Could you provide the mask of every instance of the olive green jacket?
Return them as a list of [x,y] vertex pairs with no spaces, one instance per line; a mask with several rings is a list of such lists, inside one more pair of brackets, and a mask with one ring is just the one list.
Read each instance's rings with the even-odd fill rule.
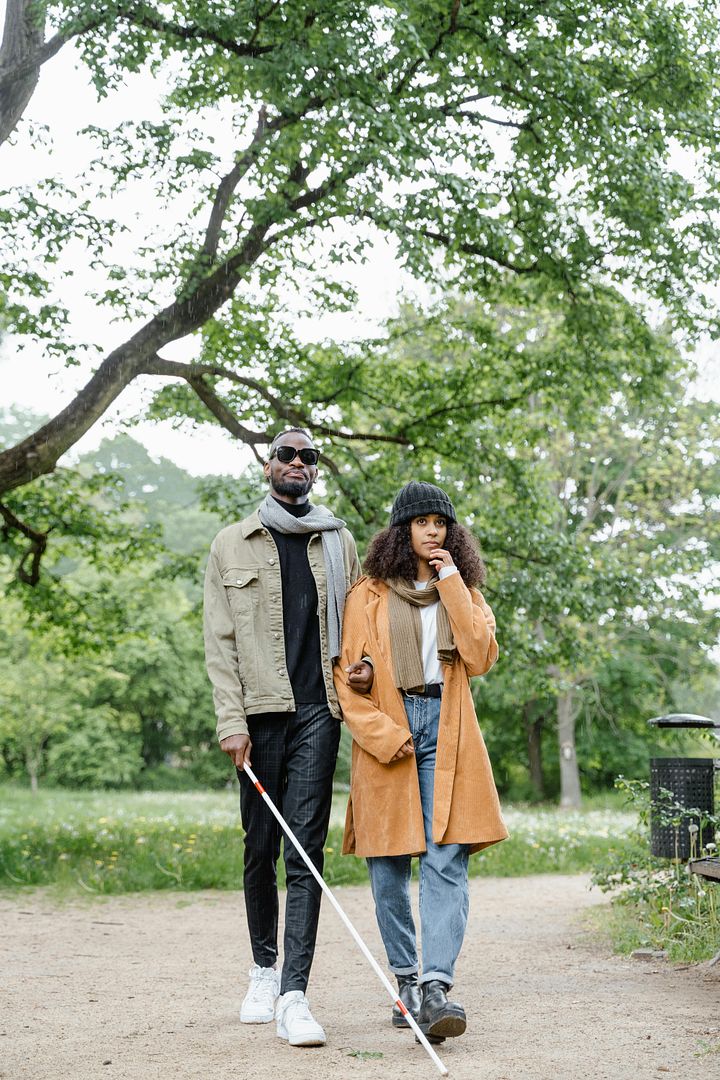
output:
[[[284,642],[281,575],[278,551],[272,536],[255,511],[247,519],[221,530],[212,543],[205,578],[204,620],[206,664],[213,691],[219,740],[238,734],[248,734],[247,715],[269,712],[292,712],[296,708],[286,666]],[[341,717],[333,680],[332,661],[328,654],[326,617],[327,581],[320,533],[312,533],[308,545],[308,559],[317,587],[322,666],[329,707],[334,716]],[[347,590],[359,578],[360,567],[354,539],[344,528],[341,532]]]

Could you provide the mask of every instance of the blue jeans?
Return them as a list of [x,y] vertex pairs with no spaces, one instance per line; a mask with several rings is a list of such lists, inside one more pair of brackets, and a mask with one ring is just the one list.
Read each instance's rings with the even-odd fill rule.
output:
[[[405,695],[404,701],[415,749],[427,851],[419,856],[419,902],[423,959],[421,983],[434,978],[452,986],[455,964],[464,938],[468,914],[468,846],[459,844],[435,844],[432,840],[432,824],[435,762],[441,699]],[[367,859],[378,924],[391,970],[398,975],[418,972],[416,936],[410,898],[411,855],[394,856],[371,857]]]

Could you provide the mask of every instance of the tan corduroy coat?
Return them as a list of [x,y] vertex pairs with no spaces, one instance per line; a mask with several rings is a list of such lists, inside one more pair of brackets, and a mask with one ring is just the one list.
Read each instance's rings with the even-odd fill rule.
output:
[[[390,763],[391,758],[410,736],[402,695],[394,683],[388,616],[388,586],[380,580],[362,577],[348,593],[344,616],[342,655],[334,669],[335,684],[345,720],[353,737],[351,786],[342,851],[360,856],[419,854],[426,848],[417,770],[414,756]],[[454,663],[444,667],[445,680],[441,706],[434,786],[433,841],[437,843],[464,843],[475,852],[507,837],[487,752],[476,717],[468,676],[486,674],[497,658],[494,615],[478,591],[468,589],[457,572],[438,582],[439,596],[447,611],[457,649]],[[345,666],[365,656],[372,658],[375,674],[370,694],[360,695],[348,687]]]

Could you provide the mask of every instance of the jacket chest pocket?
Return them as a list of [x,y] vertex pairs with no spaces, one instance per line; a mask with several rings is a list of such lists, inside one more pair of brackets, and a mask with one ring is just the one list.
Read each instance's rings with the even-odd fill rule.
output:
[[231,567],[223,573],[223,582],[231,611],[235,617],[243,621],[251,618],[257,606],[259,584],[257,568],[243,568]]

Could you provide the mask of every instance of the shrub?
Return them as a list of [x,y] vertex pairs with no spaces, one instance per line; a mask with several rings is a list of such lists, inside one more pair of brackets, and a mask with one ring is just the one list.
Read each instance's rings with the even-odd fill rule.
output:
[[[720,947],[719,889],[691,872],[682,860],[658,858],[651,855],[649,826],[650,818],[649,785],[646,781],[627,780],[621,776],[616,781],[616,787],[623,792],[638,811],[638,827],[626,843],[609,850],[593,872],[593,883],[606,892],[615,893],[613,900],[614,907],[625,909],[626,917],[615,921],[610,931],[616,944],[622,943],[621,952],[644,944],[667,951],[671,959],[694,961],[711,957]],[[709,842],[702,851],[696,850],[696,838],[707,824],[717,824],[717,819],[705,812],[680,806],[670,792],[664,791],[662,807],[655,806],[652,811],[662,822],[676,828],[687,827],[691,835],[691,859],[715,852],[716,845]],[[696,817],[701,824],[685,823],[688,815]]]
[[47,756],[47,778],[50,782],[83,788],[119,788],[133,786],[143,768],[140,733],[127,729],[129,725],[110,707],[100,707],[84,712],[80,726],[76,726],[52,744]]

